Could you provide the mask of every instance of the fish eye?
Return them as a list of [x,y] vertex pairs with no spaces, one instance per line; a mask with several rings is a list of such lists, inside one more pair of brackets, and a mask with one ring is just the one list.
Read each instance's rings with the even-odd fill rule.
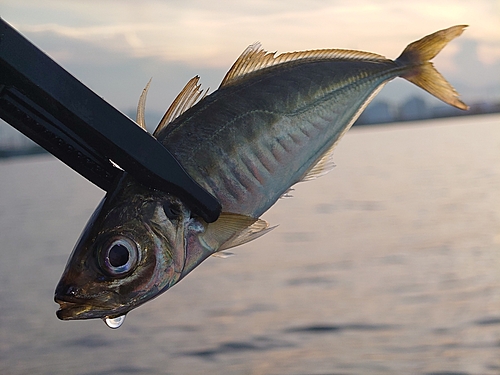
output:
[[170,220],[174,220],[179,218],[181,216],[182,212],[180,206],[174,203],[167,202],[163,204],[163,209],[166,215]]
[[119,277],[124,276],[133,270],[137,263],[139,255],[138,247],[136,243],[127,237],[123,236],[116,236],[106,241],[100,249],[99,257],[99,265],[103,272],[110,276]]

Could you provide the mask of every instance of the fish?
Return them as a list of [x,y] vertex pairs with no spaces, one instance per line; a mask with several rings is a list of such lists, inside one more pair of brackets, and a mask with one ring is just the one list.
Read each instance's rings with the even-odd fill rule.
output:
[[[56,315],[61,320],[103,319],[110,328],[117,328],[122,324],[127,313],[171,288],[211,255],[224,255],[227,250],[254,240],[275,228],[260,217],[297,183],[315,179],[333,168],[333,150],[364,109],[386,83],[397,77],[402,77],[450,105],[464,110],[468,108],[456,91],[436,69],[431,61],[450,41],[462,34],[467,25],[457,25],[431,34],[408,45],[395,61],[374,53],[350,50],[327,49],[277,54],[265,51],[258,42],[249,46],[236,61],[224,77],[218,89],[209,95],[201,88],[198,75],[190,80],[168,109],[153,134],[172,154],[191,177],[221,202],[222,213],[214,223],[208,223],[192,212],[184,202],[173,194],[144,186],[126,172],[105,196],[87,223],[71,254],[55,291],[55,301],[60,305]],[[145,129],[144,117],[148,83],[139,100],[136,122]]]

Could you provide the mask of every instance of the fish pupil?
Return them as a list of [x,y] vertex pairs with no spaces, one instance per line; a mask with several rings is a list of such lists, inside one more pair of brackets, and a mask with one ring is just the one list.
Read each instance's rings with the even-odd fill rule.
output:
[[131,271],[137,264],[139,257],[139,249],[137,244],[128,237],[120,235],[108,239],[99,250],[98,264],[100,268],[106,276],[117,277],[123,277]]
[[120,267],[124,265],[128,262],[129,258],[129,252],[127,248],[123,245],[121,244],[116,244],[112,246],[112,247],[109,251],[109,263],[114,267]]

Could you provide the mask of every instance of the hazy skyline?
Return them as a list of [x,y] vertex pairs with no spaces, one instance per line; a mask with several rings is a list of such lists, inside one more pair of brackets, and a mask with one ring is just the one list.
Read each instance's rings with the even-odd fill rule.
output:
[[[222,1],[215,3],[198,0],[184,1],[126,1],[118,2],[106,0],[79,2],[50,0],[42,2],[19,0],[1,0],[0,15],[28,38],[92,89],[122,110],[133,108],[144,85],[153,76],[153,81],[147,107],[156,111],[164,110],[176,94],[191,77],[198,74],[204,87],[216,89],[224,74],[240,53],[251,43],[259,40],[267,50],[282,52],[293,50],[321,48],[345,48],[372,51],[395,59],[407,44],[431,32],[457,24],[470,24],[464,35],[449,45],[436,59],[436,66],[456,87],[466,101],[500,97],[500,2],[496,0],[478,0],[473,3],[465,0],[425,0],[412,3],[389,0],[376,1],[360,0],[309,1]],[[401,80],[385,88],[381,96],[401,98],[419,91]]]

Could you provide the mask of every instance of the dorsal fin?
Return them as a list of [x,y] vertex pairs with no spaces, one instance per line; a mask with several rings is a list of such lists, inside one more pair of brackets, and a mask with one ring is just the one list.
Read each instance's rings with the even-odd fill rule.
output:
[[145,107],[147,95],[151,82],[152,78],[151,78],[142,92],[138,103],[136,119],[137,124],[141,126],[144,130],[148,130],[146,129],[145,116]]
[[387,58],[381,55],[360,51],[337,49],[323,49],[284,53],[275,57],[276,52],[268,52],[263,50],[260,43],[256,42],[248,47],[244,51],[226,74],[219,87],[224,87],[236,81],[253,72],[290,61],[306,60],[342,59],[363,60],[387,60]]
[[207,89],[203,95],[203,90],[200,90],[201,84],[198,84],[199,76],[195,76],[188,82],[182,90],[177,96],[167,110],[153,134],[155,136],[166,126],[175,119],[199,101],[203,99],[207,95],[208,91]]

